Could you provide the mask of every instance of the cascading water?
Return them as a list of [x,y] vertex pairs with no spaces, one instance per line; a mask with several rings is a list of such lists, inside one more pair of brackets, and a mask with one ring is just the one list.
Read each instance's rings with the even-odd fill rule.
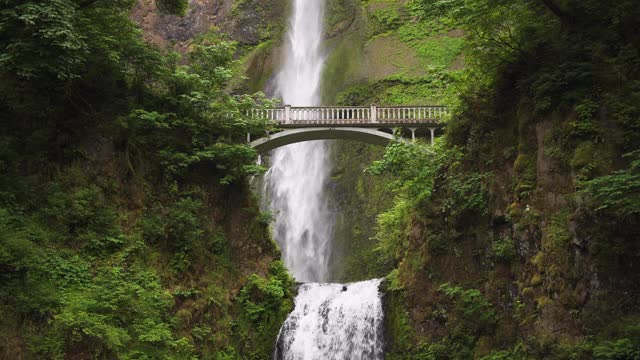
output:
[[352,284],[303,284],[296,299],[296,306],[281,328],[274,358],[278,360],[295,360],[299,359],[322,360],[375,360],[383,358],[382,343],[382,306],[378,289],[381,280],[376,279]]
[[[296,279],[301,282],[318,281],[327,281],[331,238],[333,234],[333,217],[328,207],[324,192],[330,168],[327,143],[322,141],[313,141],[294,144],[274,150],[271,156],[271,168],[265,176],[265,191],[270,199],[272,209],[276,211],[274,235],[281,247],[285,263]],[[283,67],[276,80],[277,91],[285,104],[296,106],[316,106],[320,104],[319,90],[324,59],[322,49],[324,0],[294,0],[294,5]]]
[[[274,237],[281,246],[283,258],[288,268],[299,282],[314,282],[301,285],[295,301],[295,308],[281,328],[274,357],[279,360],[361,359],[382,360],[382,306],[378,290],[380,279],[343,285],[317,283],[328,280],[334,217],[329,208],[325,193],[330,168],[328,144],[323,141],[312,141],[290,145],[274,150],[270,159],[271,166],[264,179],[264,196],[270,200],[270,206],[275,213]],[[293,9],[283,67],[276,80],[276,89],[285,104],[296,106],[320,106],[320,84],[324,58],[322,50],[324,10],[324,0],[293,0]]]

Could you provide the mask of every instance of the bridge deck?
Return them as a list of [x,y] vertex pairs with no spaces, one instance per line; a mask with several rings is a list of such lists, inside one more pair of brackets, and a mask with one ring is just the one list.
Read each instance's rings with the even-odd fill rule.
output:
[[395,127],[408,127],[437,126],[448,114],[447,108],[440,106],[380,107],[376,106],[364,107],[296,107],[287,106],[279,108],[251,110],[249,114],[252,118],[263,118],[276,122],[283,128],[324,127],[328,126],[339,127]]

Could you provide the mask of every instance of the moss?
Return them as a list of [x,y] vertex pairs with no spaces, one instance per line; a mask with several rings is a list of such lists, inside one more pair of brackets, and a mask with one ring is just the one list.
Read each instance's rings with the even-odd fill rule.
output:
[[533,298],[533,297],[535,293],[532,287],[526,287],[522,289],[521,294],[523,297],[528,298]]
[[532,257],[531,262],[539,271],[543,271],[545,264],[545,256],[544,252],[540,251],[539,251]]
[[577,146],[571,159],[570,164],[573,170],[576,171],[581,169],[592,162],[595,154],[595,150],[593,142],[589,141],[586,141],[581,143]]
[[459,58],[464,46],[464,39],[444,36],[442,37],[426,40],[420,43],[416,48],[418,55],[431,66],[438,68],[446,68],[452,65],[455,60]]
[[569,223],[571,219],[571,214],[569,209],[564,209],[552,215],[547,225],[544,229],[545,236],[543,239],[543,246],[545,246],[547,254],[548,254],[557,262],[564,263],[569,260],[568,251],[572,236],[569,230]]
[[385,33],[396,29],[400,27],[403,21],[402,7],[397,3],[389,3],[390,6],[382,7],[374,7],[369,13],[372,25],[370,35],[374,36],[378,34]]
[[522,208],[518,202],[512,202],[508,207],[506,211],[506,215],[513,221],[519,219],[523,214],[523,212]]
[[323,102],[328,103],[333,103],[336,95],[348,82],[353,81],[358,70],[362,53],[362,41],[359,34],[355,32],[347,34],[341,38],[331,41],[329,45],[333,48],[325,64],[323,75],[321,91]]
[[513,168],[516,174],[517,182],[515,193],[521,198],[525,198],[532,194],[536,186],[536,161],[534,155],[528,152],[523,152],[524,150],[520,148],[520,152],[514,163]]
[[[434,70],[447,68],[458,62],[464,40],[453,30],[449,36],[449,29],[439,28],[440,32],[430,30],[433,24],[417,23],[406,15],[408,12],[406,3],[386,0],[369,1],[362,12],[355,12],[353,22],[348,30],[327,41],[330,55],[325,67],[322,94],[324,103],[333,103],[337,93],[355,86],[352,92],[369,92],[369,96],[360,95],[358,105],[366,105],[370,103],[387,104],[425,104],[442,102],[444,90],[449,88],[447,83],[442,83],[442,74]],[[347,0],[335,0],[330,3],[340,3]],[[355,105],[354,101],[346,102]]]
[[[267,82],[274,74],[275,69],[280,65],[276,61],[274,50],[277,43],[273,40],[268,40],[254,47],[240,62],[246,75],[246,79],[239,78],[234,87],[243,86],[248,92],[260,91],[264,90]],[[240,85],[241,81],[245,83]]]
[[514,171],[519,174],[524,174],[530,171],[534,163],[534,161],[531,155],[530,154],[520,153],[516,159],[513,166]]
[[240,40],[244,44],[254,45],[267,40],[277,38],[284,31],[286,19],[283,15],[287,13],[285,9],[289,6],[286,0],[275,0],[268,3],[258,0],[234,0],[231,15],[234,20]]
[[413,328],[410,326],[407,311],[405,308],[404,292],[400,291],[384,291],[384,319],[385,337],[387,344],[387,355],[390,359],[400,354],[404,354],[411,347],[413,340]]
[[478,359],[490,354],[494,346],[493,339],[488,336],[481,336],[476,342],[473,355],[474,355],[474,359]]
[[543,296],[542,297],[536,298],[536,308],[539,310],[541,310],[553,304],[553,299],[552,301],[549,297]]
[[536,274],[533,275],[529,283],[530,283],[531,286],[534,287],[538,286],[542,284],[542,279],[541,275],[536,273]]
[[335,142],[332,154],[332,161],[334,165],[331,175],[331,182],[329,196],[332,205],[342,210],[336,219],[330,264],[332,276],[330,281],[349,282],[382,277],[393,269],[392,263],[386,260],[382,252],[376,250],[378,243],[374,237],[376,228],[376,216],[385,209],[390,202],[391,196],[385,187],[389,180],[387,177],[375,177],[364,173],[365,168],[381,155],[384,149],[376,146],[354,142]]
[[326,29],[328,29],[329,36],[332,37],[340,34],[343,32],[353,23],[354,19],[357,15],[358,4],[356,0],[328,0],[326,8]]

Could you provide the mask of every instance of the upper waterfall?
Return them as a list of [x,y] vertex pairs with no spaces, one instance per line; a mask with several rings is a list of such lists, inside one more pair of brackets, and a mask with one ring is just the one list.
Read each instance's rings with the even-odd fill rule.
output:
[[323,36],[324,6],[324,0],[294,0],[292,16],[290,20],[287,36],[286,51],[283,65],[276,79],[277,94],[281,96],[284,103],[293,106],[316,106],[320,104],[320,88],[322,72],[324,64],[324,55],[322,50]]
[[[271,166],[265,177],[264,193],[270,200],[271,209],[275,212],[274,237],[281,247],[284,262],[297,280],[303,282],[315,281],[320,282],[328,280],[329,272],[328,268],[334,219],[326,200],[325,189],[330,169],[328,145],[323,141],[312,141],[283,147],[273,151],[270,160]],[[277,93],[286,105],[311,106],[320,104],[320,96],[319,92],[324,59],[322,48],[324,12],[324,0],[293,0],[293,9],[288,32],[283,66],[276,78]]]

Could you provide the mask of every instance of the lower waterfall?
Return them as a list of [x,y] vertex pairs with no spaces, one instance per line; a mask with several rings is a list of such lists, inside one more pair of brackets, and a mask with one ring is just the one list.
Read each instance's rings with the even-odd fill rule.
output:
[[281,328],[274,356],[275,360],[342,360],[346,359],[357,360],[372,360],[383,359],[383,315],[382,302],[379,292],[380,278],[351,284],[330,284],[308,283],[301,285],[295,301],[295,308]]

